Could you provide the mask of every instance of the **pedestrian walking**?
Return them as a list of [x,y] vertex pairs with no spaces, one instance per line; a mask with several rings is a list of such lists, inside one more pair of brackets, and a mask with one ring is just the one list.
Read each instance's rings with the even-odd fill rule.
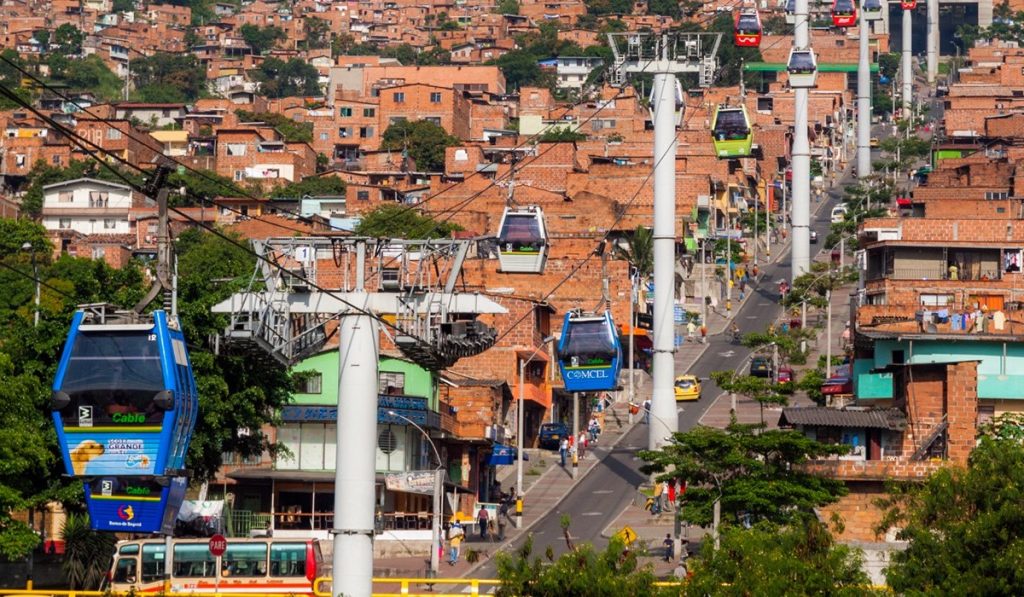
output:
[[566,464],[566,459],[568,454],[569,446],[567,438],[563,438],[559,449],[561,466],[564,468]]
[[487,540],[487,531],[489,520],[489,514],[486,508],[482,504],[477,515],[478,522],[480,529],[479,531],[481,540]]
[[498,541],[504,541],[505,537],[505,531],[509,517],[510,500],[507,496],[501,502],[499,506],[497,521],[498,537]]
[[588,427],[589,433],[590,431],[591,443],[597,444],[598,435],[601,433],[600,424],[598,421],[596,415],[590,421]]
[[668,481],[667,489],[668,503],[670,509],[675,509],[676,497],[676,479],[672,479]]
[[663,560],[666,562],[671,562],[674,558],[674,541],[671,536],[671,534],[667,534],[663,542],[664,548],[664,553]]
[[449,530],[449,558],[448,562],[452,567],[457,563],[460,553],[461,544],[464,537],[464,531],[460,523],[456,521]]
[[701,341],[702,343],[706,343],[707,331],[707,326],[705,325],[701,325],[700,331],[701,335]]
[[692,318],[687,325],[687,330],[688,338],[690,342],[694,342],[695,338],[696,326]]
[[585,458],[586,454],[588,437],[586,431],[581,430],[577,441],[579,456],[581,460]]
[[654,487],[652,497],[653,501],[651,509],[652,515],[657,515],[661,513],[661,499],[664,488],[662,482],[657,482]]
[[650,420],[650,416],[651,400],[647,399],[643,402],[644,418],[644,423],[649,425]]

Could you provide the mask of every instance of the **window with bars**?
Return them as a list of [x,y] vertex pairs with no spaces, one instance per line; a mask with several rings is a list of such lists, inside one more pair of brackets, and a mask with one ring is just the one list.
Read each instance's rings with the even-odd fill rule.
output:
[[404,383],[405,385],[405,374],[397,372],[381,372],[379,375],[379,392],[386,395],[403,395],[405,392]]

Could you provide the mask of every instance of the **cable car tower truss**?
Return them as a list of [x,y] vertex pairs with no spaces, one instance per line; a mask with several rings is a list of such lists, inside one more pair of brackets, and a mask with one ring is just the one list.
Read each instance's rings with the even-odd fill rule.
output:
[[337,328],[335,319],[362,309],[393,323],[395,329],[387,329],[392,341],[405,357],[429,370],[441,370],[454,364],[458,359],[479,354],[496,343],[496,330],[475,319],[480,315],[505,313],[505,308],[479,294],[454,292],[465,259],[476,240],[405,240],[316,237],[281,237],[252,242],[254,250],[260,257],[246,289],[214,307],[214,312],[230,314],[230,323],[224,335],[224,350],[243,352],[260,359],[268,355],[288,367],[320,351]]
[[608,33],[609,44],[613,52],[613,60],[610,77],[610,82],[613,86],[622,87],[626,85],[629,74],[654,73],[653,63],[667,61],[671,63],[670,69],[676,74],[689,73],[698,74],[698,87],[710,87],[714,80],[717,69],[717,52],[723,35],[719,33],[677,32],[662,34],[629,32],[627,33]]

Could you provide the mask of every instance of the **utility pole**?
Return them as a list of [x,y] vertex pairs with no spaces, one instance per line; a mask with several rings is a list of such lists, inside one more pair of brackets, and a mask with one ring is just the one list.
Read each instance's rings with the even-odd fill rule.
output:
[[727,255],[725,272],[726,278],[726,315],[728,318],[731,314],[731,303],[733,282],[734,276],[731,256],[732,235],[731,216],[730,212],[731,202],[727,195],[726,210],[726,227]]
[[933,85],[937,76],[939,45],[939,0],[926,0],[927,20],[927,34],[926,38],[927,48],[927,60],[926,64],[927,68],[926,72],[928,85]]
[[[634,325],[636,318],[635,306],[637,289],[636,282],[638,277],[638,272],[631,272],[630,279],[630,298],[629,321],[629,343],[628,347],[629,369],[628,396],[628,404],[631,405],[635,403],[634,348],[635,344],[634,337],[635,332]],[[627,409],[629,425],[633,423],[633,414],[631,408]]]
[[866,11],[862,9],[860,13],[860,37],[858,71],[857,104],[857,175],[861,182],[871,175],[870,140],[871,118],[871,89],[869,51],[870,41],[870,27]]
[[[795,88],[795,128],[792,149],[792,175],[793,195],[792,215],[791,276],[793,280],[809,271],[810,263],[809,227],[810,221],[810,153],[808,137],[808,111],[809,89],[803,87]],[[811,49],[809,29],[808,0],[795,0],[795,17],[794,48]]]
[[571,478],[576,479],[578,475],[579,453],[580,453],[579,440],[579,392],[573,392],[573,422],[572,426],[573,440],[571,443],[573,447],[571,458],[572,462],[571,473]]
[[912,105],[913,82],[912,61],[912,10],[903,9],[902,34],[902,40],[901,69],[903,81],[902,98],[902,114],[905,119],[909,117]]
[[[682,98],[677,97],[678,82],[675,76],[680,73],[697,73],[700,87],[710,85],[715,68],[714,56],[721,40],[721,34],[677,33],[659,35],[646,33],[608,33],[613,55],[612,81],[623,85],[628,73],[653,73],[652,116],[654,127],[654,209],[653,250],[654,254],[653,389],[650,414],[666,423],[668,433],[659,432],[652,424],[648,431],[648,448],[657,449],[679,428],[674,395],[674,339],[676,212],[676,128],[679,120]],[[706,43],[713,42],[713,47],[707,52]]]
[[366,447],[374,445],[378,419],[378,387],[379,337],[377,321],[368,314],[369,297],[364,288],[366,244],[360,241],[357,246],[356,287],[353,301],[361,310],[342,314],[339,328],[339,369],[336,437],[336,459],[334,513],[332,593],[337,597],[353,595],[370,595],[372,591],[375,489],[373,480],[376,474],[375,451]]

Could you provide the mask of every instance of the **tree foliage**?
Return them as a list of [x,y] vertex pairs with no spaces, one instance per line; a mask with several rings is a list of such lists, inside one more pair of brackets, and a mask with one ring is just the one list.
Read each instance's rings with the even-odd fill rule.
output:
[[272,49],[277,42],[287,39],[287,35],[281,28],[274,26],[261,27],[251,24],[245,24],[240,27],[239,32],[246,44],[250,46],[255,54],[261,55]]
[[99,588],[107,571],[109,570],[117,539],[113,533],[104,533],[91,530],[88,515],[71,514],[67,517],[60,533],[65,543],[65,550],[63,562],[63,570],[72,589],[95,590]]
[[405,151],[415,162],[417,170],[427,172],[441,172],[444,168],[446,147],[458,145],[460,141],[455,137],[449,134],[439,125],[427,120],[402,120],[390,125],[385,131],[382,137],[381,149]]
[[671,443],[658,450],[643,450],[637,454],[648,463],[641,468],[646,473],[656,473],[659,480],[677,479],[687,484],[682,507],[686,518],[691,524],[706,525],[712,523],[714,502],[720,499],[723,524],[732,524],[748,521],[754,523],[762,521],[784,524],[814,516],[813,509],[833,502],[847,491],[842,481],[815,476],[802,470],[799,465],[809,460],[846,452],[846,446],[819,443],[796,431],[784,430],[763,430],[762,426],[744,425],[733,423],[724,430],[699,426],[690,431],[674,434]]
[[85,35],[80,29],[69,23],[65,23],[56,28],[54,33],[53,40],[57,47],[58,52],[66,56],[71,55],[77,55],[81,53]]
[[345,181],[335,176],[312,176],[297,182],[292,182],[273,191],[272,197],[296,199],[307,195],[312,197],[321,196],[344,196],[347,186]]
[[501,552],[496,555],[498,577],[502,582],[496,593],[499,597],[508,597],[528,595],[570,597],[609,597],[627,595],[641,596],[669,594],[667,590],[655,586],[657,579],[649,565],[641,565],[634,552],[625,550],[622,541],[613,538],[602,552],[587,543],[555,559],[550,551],[543,557],[533,553],[533,541],[531,537],[512,554]]
[[120,98],[123,92],[124,81],[110,70],[98,55],[94,54],[80,59],[69,58],[63,54],[54,52],[50,54],[47,58],[51,79],[62,83],[75,90],[90,91],[102,100],[108,101]]
[[690,569],[693,575],[685,586],[684,595],[700,597],[707,595],[768,595],[787,596],[810,595],[852,596],[870,595],[868,576],[861,570],[861,559],[859,553],[847,546],[835,544],[827,528],[817,520],[806,519],[781,528],[767,524],[759,524],[750,529],[728,528],[721,534],[721,549],[715,550],[712,541],[705,541],[700,557],[692,559]]
[[292,58],[286,62],[276,58],[267,58],[255,69],[251,73],[252,78],[260,83],[260,90],[262,94],[270,98],[276,98],[302,96],[316,96],[321,93],[319,83],[319,74],[315,67],[300,58]]
[[244,110],[236,110],[236,114],[240,120],[247,122],[262,122],[273,127],[281,134],[286,142],[313,142],[313,122],[298,122],[283,114],[271,112],[261,112],[257,113]]
[[174,54],[161,52],[132,61],[131,67],[132,75],[135,80],[137,96],[143,101],[161,103],[182,103],[194,101],[202,95],[205,89],[206,81],[205,71],[194,56],[190,54]]
[[909,541],[906,551],[893,552],[891,565],[887,570],[887,581],[897,594],[914,595],[972,595],[1007,596],[1024,594],[1024,576],[1020,564],[1024,559],[1024,510],[1021,505],[1024,494],[1024,447],[1018,440],[1000,440],[984,437],[971,455],[967,468],[949,467],[937,471],[922,484],[894,485],[885,504],[888,511],[879,528],[880,533],[894,525],[900,528],[897,538]]
[[173,172],[168,177],[168,184],[173,188],[185,188],[186,193],[184,197],[174,192],[168,197],[172,206],[187,205],[203,205],[212,206],[210,201],[218,197],[229,196],[238,196],[241,192],[236,183],[229,178],[210,170],[186,170],[182,172]]
[[654,261],[653,254],[653,229],[643,226],[637,226],[627,241],[626,247],[618,247],[617,251],[620,258],[629,262],[641,279],[646,279],[652,274]]
[[409,239],[449,237],[453,231],[461,230],[461,227],[450,222],[438,222],[417,212],[409,207],[393,203],[384,203],[374,210],[364,215],[353,232],[359,236],[382,238],[402,238]]
[[330,23],[324,19],[317,17],[307,16],[304,20],[304,29],[306,37],[306,47],[309,49],[321,49],[331,47],[330,27]]
[[538,142],[547,143],[553,143],[574,142],[586,140],[587,135],[578,131],[569,126],[554,126],[543,132],[538,138]]

